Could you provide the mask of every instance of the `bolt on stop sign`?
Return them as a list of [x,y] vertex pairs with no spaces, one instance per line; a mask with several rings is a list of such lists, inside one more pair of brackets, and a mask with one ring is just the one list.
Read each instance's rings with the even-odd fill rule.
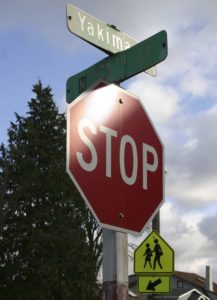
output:
[[105,228],[134,233],[140,233],[158,210],[164,199],[164,156],[162,143],[151,121],[139,99],[114,84],[108,85],[101,83],[90,91],[83,94],[68,106],[67,117],[67,171],[97,220]]

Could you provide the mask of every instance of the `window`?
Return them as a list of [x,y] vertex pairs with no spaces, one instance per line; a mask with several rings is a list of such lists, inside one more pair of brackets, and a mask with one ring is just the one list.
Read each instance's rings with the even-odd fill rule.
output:
[[177,281],[177,288],[183,288],[183,281],[179,281],[181,280]]

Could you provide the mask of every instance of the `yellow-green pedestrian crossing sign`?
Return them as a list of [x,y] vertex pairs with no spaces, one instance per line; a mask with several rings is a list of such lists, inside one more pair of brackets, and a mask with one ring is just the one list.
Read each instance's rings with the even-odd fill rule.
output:
[[169,275],[174,272],[174,251],[160,235],[156,231],[152,231],[142,243],[137,248],[134,253],[134,273],[137,273],[138,277],[137,279],[138,283],[138,292],[143,293],[169,293],[171,285],[171,279]]
[[134,253],[134,273],[145,274],[152,274],[165,273],[169,274],[174,272],[174,251],[160,235],[156,231],[152,231],[142,243],[137,248]]

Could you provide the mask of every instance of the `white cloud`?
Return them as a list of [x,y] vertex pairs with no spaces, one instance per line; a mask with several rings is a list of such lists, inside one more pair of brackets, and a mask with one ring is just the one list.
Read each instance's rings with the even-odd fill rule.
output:
[[196,182],[194,182],[194,178],[187,178],[189,179],[180,178],[180,180],[176,178],[176,182],[174,182],[174,186],[172,186],[172,182],[168,192],[168,196],[175,198],[177,200],[182,201],[183,205],[186,205],[186,208],[190,206],[195,205],[201,206],[202,205],[206,205],[211,202],[216,202],[217,196],[216,178],[211,181],[210,180],[204,180]]
[[161,85],[150,80],[149,79],[148,83],[141,80],[137,80],[129,85],[128,88],[133,92],[140,97],[151,118],[154,122],[163,123],[169,122],[180,110],[179,103],[180,98],[177,92],[171,86]]
[[[182,271],[193,272],[203,275],[205,271],[205,266],[213,262],[210,258],[215,254],[210,250],[214,247],[211,242],[212,239],[208,240],[206,235],[200,231],[201,221],[204,225],[205,219],[203,223],[204,213],[197,211],[190,211],[189,213],[185,211],[180,212],[179,208],[172,203],[168,202],[169,203],[164,204],[161,210],[161,219],[162,223],[161,230],[161,234],[169,244],[173,248],[175,252],[175,266],[176,270]],[[214,274],[214,279],[217,279],[217,274],[213,268]],[[204,229],[205,233],[208,228],[207,228]]]
[[204,97],[209,89],[209,80],[205,79],[205,78],[198,74],[195,74],[195,69],[194,72],[190,72],[184,76],[184,78],[181,82],[180,87],[181,91],[186,94],[190,94],[195,97]]
[[214,243],[212,247],[214,250],[216,249],[215,244],[217,244],[217,232],[216,227],[217,217],[217,213],[212,215],[204,217],[201,221],[199,225],[202,233],[203,233],[212,244],[212,242]]
[[216,159],[217,139],[215,139],[215,134],[213,130],[217,125],[217,121],[216,117],[217,113],[217,106],[215,106],[210,109],[196,114],[191,114],[178,120],[179,125],[174,126],[174,131],[170,130],[170,135],[166,143],[168,173],[167,180],[167,192],[169,196],[183,202],[184,205],[191,206],[192,204],[197,205],[205,205],[217,201],[217,187],[216,183],[217,173],[217,161]]

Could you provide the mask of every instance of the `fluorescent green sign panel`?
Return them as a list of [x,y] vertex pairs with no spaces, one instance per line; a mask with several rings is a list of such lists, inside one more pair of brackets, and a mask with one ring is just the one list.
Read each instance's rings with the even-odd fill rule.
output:
[[143,274],[147,273],[151,274],[160,273],[174,273],[174,251],[160,235],[156,231],[152,231],[148,236],[139,246],[134,253],[134,272],[137,273],[143,273]]
[[171,284],[170,281],[170,276],[139,276],[138,279],[138,292],[143,293],[169,293]]
[[[67,25],[70,32],[74,34],[93,45],[100,49],[109,54],[116,53],[128,49],[138,43],[133,39],[126,34],[115,28],[115,26],[109,25],[102,21],[92,16],[80,9],[71,4],[67,4]],[[156,76],[157,72],[155,67],[145,71],[152,76]]]
[[164,60],[167,56],[167,35],[166,31],[162,31],[139,43],[127,50],[122,51],[115,54],[102,60],[89,68],[75,75],[70,77],[67,81],[67,90],[66,99],[68,103],[72,102],[76,98],[83,92],[85,91],[95,84],[100,80],[104,80],[108,83],[119,83],[139,73]]

